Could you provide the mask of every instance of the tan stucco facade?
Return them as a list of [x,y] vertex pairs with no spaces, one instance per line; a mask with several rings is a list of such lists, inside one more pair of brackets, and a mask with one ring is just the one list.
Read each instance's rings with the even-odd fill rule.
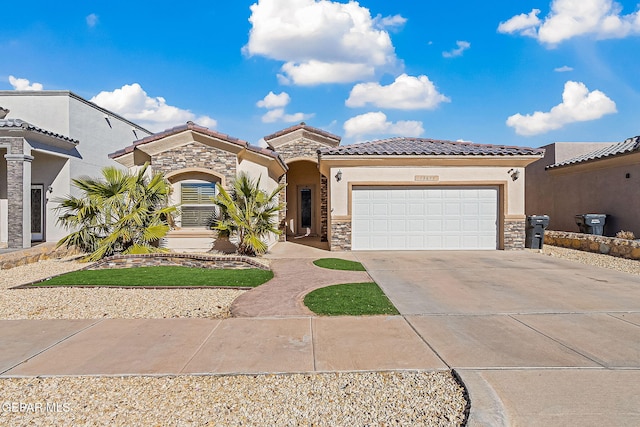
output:
[[[281,193],[281,200],[287,204],[279,219],[282,232],[280,239],[292,240],[303,237],[320,238],[332,250],[349,250],[351,246],[352,201],[354,189],[361,187],[429,187],[488,188],[496,191],[496,249],[518,249],[524,247],[525,209],[525,167],[542,156],[537,150],[511,150],[510,154],[497,153],[495,146],[480,146],[483,154],[452,154],[416,155],[404,154],[382,155],[340,154],[340,137],[302,123],[264,138],[270,148],[262,151],[251,149],[234,139],[214,132],[192,129],[151,137],[120,154],[117,160],[132,167],[149,160],[153,169],[164,173],[174,186],[173,202],[180,202],[180,184],[186,182],[218,182],[225,186],[239,173],[244,172],[254,179],[260,177],[262,189],[272,191],[281,183],[286,183],[286,187]],[[193,231],[180,229],[172,233],[174,238],[185,239],[210,238],[204,235],[195,235]],[[185,240],[175,240],[184,248]],[[431,144],[427,139],[418,144]],[[270,243],[275,242],[275,236],[270,236]],[[453,147],[457,143],[445,142]]]
[[[563,161],[567,159],[611,144],[607,143],[583,146],[579,143],[557,143],[546,147],[546,154],[544,158],[530,165],[527,169],[526,194],[526,211],[528,215],[539,214],[549,215],[550,219],[549,230],[576,232],[580,231],[575,221],[575,215],[589,213],[608,214],[604,231],[605,236],[613,236],[620,230],[632,231],[636,236],[640,236],[640,222],[637,214],[640,210],[640,152],[595,160],[545,170],[546,166]],[[565,154],[567,144],[572,156]]]
[[[387,157],[351,158],[327,156],[321,160],[320,167],[321,172],[329,177],[329,201],[330,221],[341,224],[340,230],[348,226],[352,219],[351,205],[353,188],[360,186],[464,187],[498,187],[498,249],[510,249],[510,244],[506,238],[512,222],[520,228],[525,219],[524,193],[525,189],[525,166],[540,157],[526,156],[504,158],[488,157],[482,158],[465,156],[457,158],[453,155],[447,158],[423,156],[409,157]],[[331,232],[335,233],[336,227],[330,227],[328,240],[332,242]],[[517,179],[512,177],[517,169]],[[340,171],[340,181],[335,177]]]

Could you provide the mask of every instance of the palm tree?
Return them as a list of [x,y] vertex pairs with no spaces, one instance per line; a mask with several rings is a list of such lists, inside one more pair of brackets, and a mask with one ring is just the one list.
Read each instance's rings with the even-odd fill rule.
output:
[[159,172],[148,179],[147,175],[148,163],[137,172],[128,173],[114,167],[107,167],[102,170],[102,177],[97,179],[84,177],[72,180],[74,186],[82,192],[82,197],[69,196],[55,201],[61,204],[57,209],[61,214],[58,219],[58,223],[74,231],[59,241],[57,245],[76,246],[89,254],[86,259],[92,261],[115,254],[138,254],[164,251],[158,247],[157,243],[170,229],[169,222],[177,207],[168,205],[168,197],[171,191],[171,186]]
[[260,179],[253,181],[244,173],[240,173],[233,182],[229,192],[218,183],[217,188],[217,195],[212,199],[217,207],[213,219],[212,229],[218,230],[219,236],[228,237],[237,235],[238,241],[238,254],[253,256],[267,252],[268,247],[263,238],[271,232],[278,235],[282,232],[277,228],[276,218],[279,211],[284,208],[284,203],[278,203],[277,197],[279,192],[283,189],[285,185],[280,185],[270,193],[260,189]]

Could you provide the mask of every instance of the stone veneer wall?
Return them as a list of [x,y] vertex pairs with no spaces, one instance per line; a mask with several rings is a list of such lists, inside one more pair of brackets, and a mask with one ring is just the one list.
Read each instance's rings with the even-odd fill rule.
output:
[[237,163],[236,154],[225,151],[196,142],[192,142],[183,146],[166,151],[153,156],[151,161],[154,171],[161,172],[164,174],[175,171],[188,168],[197,167],[211,170],[225,177],[227,186],[236,177],[236,167]]
[[327,145],[312,141],[297,139],[283,144],[275,148],[275,149],[282,157],[285,161],[298,158],[308,158],[317,163],[318,156],[317,151],[318,149],[327,148]]
[[320,190],[321,204],[320,211],[321,209],[321,242],[328,242],[328,182],[327,177],[321,174],[321,186]]
[[525,248],[525,239],[526,231],[525,233],[526,221],[524,220],[504,220],[504,250],[520,250]]
[[55,243],[51,242],[49,243],[45,243],[29,248],[12,252],[5,253],[0,255],[0,270],[5,270],[20,266],[38,262],[38,261],[50,259],[58,259],[83,253],[74,247],[70,248],[62,247],[57,248]]
[[286,213],[287,209],[286,204],[286,190],[287,178],[286,174],[279,179],[279,184],[286,184],[280,191],[278,196],[280,203],[284,203],[285,205],[284,209],[280,209],[278,213],[278,228],[281,232],[278,237],[278,241],[282,242],[286,241]]
[[23,218],[24,210],[24,175],[25,161],[32,161],[24,156],[24,139],[15,137],[17,138],[1,138],[0,142],[9,144],[6,161],[7,171],[7,196],[8,222],[7,227],[9,248],[22,248],[24,236]]
[[640,241],[636,240],[620,239],[617,238],[570,232],[546,230],[544,236],[544,243],[550,245],[557,246],[589,252],[599,253],[629,259],[640,260]]
[[330,251],[346,251],[351,250],[351,220],[331,220],[331,234]]
[[228,257],[222,256],[199,255],[179,253],[169,253],[163,254],[122,255],[118,255],[106,258],[95,263],[85,268],[85,270],[119,269],[124,268],[146,267],[153,266],[180,266],[197,268],[218,269],[247,269],[256,268],[264,270],[269,270],[268,266],[258,261],[248,257],[240,256],[230,256]]

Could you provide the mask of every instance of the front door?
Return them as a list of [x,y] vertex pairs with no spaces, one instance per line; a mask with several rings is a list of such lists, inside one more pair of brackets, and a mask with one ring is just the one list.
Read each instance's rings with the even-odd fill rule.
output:
[[310,186],[300,187],[298,196],[299,204],[299,225],[298,234],[306,234],[308,235],[311,231],[313,219],[313,192]]
[[45,205],[44,196],[44,186],[41,184],[33,184],[31,187],[31,241],[44,241],[44,209]]

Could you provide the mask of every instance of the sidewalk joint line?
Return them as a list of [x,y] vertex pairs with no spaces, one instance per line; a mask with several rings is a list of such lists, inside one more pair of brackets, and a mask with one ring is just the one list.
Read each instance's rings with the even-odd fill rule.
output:
[[611,317],[617,320],[619,320],[629,324],[633,326],[640,327],[640,325],[638,324],[625,319],[620,318],[615,316],[610,312],[607,312],[606,314]]
[[445,365],[449,370],[453,369],[436,350],[432,347],[430,343],[426,341],[426,340],[417,330],[414,326],[406,317],[406,316],[403,315],[401,316],[409,326],[414,332],[428,347]]
[[507,315],[512,319],[528,328],[541,335],[548,338],[564,347],[569,350],[591,361],[604,368],[609,368],[605,364],[600,362],[589,356],[565,344],[559,340],[544,333],[516,318],[511,315]]
[[191,356],[185,363],[179,371],[181,373],[183,373],[188,364],[190,363],[201,350],[204,346],[205,344],[219,327],[225,319],[220,319],[217,324],[210,332],[207,336],[200,344],[198,347]]
[[10,371],[20,365],[25,363],[34,358],[42,354],[55,346],[88,329],[102,322],[107,319],[98,319],[93,323],[92,323],[70,335],[64,337],[56,342],[36,353],[19,362],[5,370],[0,372],[0,376],[4,375],[5,373]]

